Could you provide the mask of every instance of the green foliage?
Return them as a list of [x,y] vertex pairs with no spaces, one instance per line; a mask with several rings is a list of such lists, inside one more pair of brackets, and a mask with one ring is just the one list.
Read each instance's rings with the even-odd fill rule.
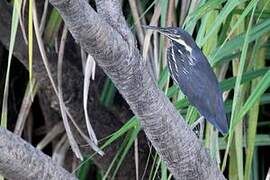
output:
[[46,30],[45,28],[44,35],[44,39],[45,43],[50,44],[48,45],[52,46],[53,42],[54,41],[56,36],[59,31],[62,21],[62,19],[57,10],[55,9],[53,9],[50,14],[49,19],[47,23]]

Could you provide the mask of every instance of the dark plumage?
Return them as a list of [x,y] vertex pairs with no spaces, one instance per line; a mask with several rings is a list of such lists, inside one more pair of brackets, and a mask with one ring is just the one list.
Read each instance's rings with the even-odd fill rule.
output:
[[228,130],[228,124],[224,108],[224,104],[222,98],[222,93],[220,89],[218,81],[207,59],[200,49],[196,44],[192,37],[186,32],[180,28],[161,28],[150,26],[145,26],[146,28],[159,31],[162,34],[168,37],[171,41],[170,47],[167,49],[168,65],[171,76],[176,84],[178,84],[183,93],[185,94],[192,105],[196,107],[202,116],[203,116],[219,130],[222,134],[226,134]]

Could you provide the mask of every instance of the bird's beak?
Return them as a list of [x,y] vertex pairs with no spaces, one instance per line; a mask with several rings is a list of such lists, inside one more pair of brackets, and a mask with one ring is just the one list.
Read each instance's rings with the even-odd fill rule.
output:
[[142,25],[143,28],[148,29],[155,31],[157,31],[162,34],[168,37],[169,37],[170,32],[165,28],[159,27],[154,26]]

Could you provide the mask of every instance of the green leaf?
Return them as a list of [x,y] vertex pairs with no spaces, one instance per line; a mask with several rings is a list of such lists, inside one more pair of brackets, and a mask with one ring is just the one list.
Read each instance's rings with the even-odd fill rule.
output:
[[[256,137],[255,141],[255,145],[256,147],[263,146],[270,146],[270,138],[269,134],[257,134]],[[223,138],[219,138],[219,149],[221,150],[225,150],[225,149],[227,145],[226,139],[222,137]],[[242,147],[245,147],[246,144],[245,139],[242,145]]]
[[260,81],[252,93],[247,100],[244,105],[241,109],[239,115],[239,116],[236,123],[238,123],[248,111],[260,97],[270,85],[270,70],[267,71],[267,72]]
[[50,46],[52,46],[55,37],[60,28],[62,21],[62,19],[60,15],[56,9],[54,8],[51,13],[49,17],[48,22],[46,28],[44,32],[44,39],[46,43]]
[[186,18],[186,20],[184,24],[186,25],[186,29],[190,29],[191,25],[193,24],[206,14],[208,12],[219,7],[222,3],[226,1],[227,0],[212,0],[208,1],[202,5],[198,8]]
[[199,45],[200,46],[202,46],[212,35],[213,32],[217,30],[220,25],[222,24],[229,14],[233,11],[236,6],[245,1],[246,0],[239,0],[235,1],[227,1],[227,2],[220,12],[212,26],[208,32],[202,40]]
[[106,80],[103,88],[102,91],[100,98],[100,100],[101,104],[102,104],[106,107],[111,107],[113,104],[114,98],[117,91],[114,85],[110,79],[108,77]]
[[[209,61],[214,63],[211,64],[214,66],[218,63],[220,63],[219,61],[223,58],[231,55],[237,53],[237,49],[238,51],[242,50],[245,38],[245,33],[243,33],[233,38],[229,41],[221,48],[220,49],[218,48],[211,53],[208,58],[213,60]],[[270,19],[265,19],[267,20],[262,21],[251,28],[249,34],[248,43],[249,43],[257,39],[266,33],[270,31]]]
[[[237,19],[236,23],[234,23],[234,24],[231,28],[230,32],[229,33],[224,41],[217,51],[216,54],[218,53],[219,49],[221,49],[227,41],[231,36],[234,31],[239,27],[246,17],[249,12],[251,11],[254,6],[256,6],[258,0],[252,0],[246,7],[244,11],[242,13]],[[212,58],[215,59],[215,56]]]
[[140,126],[137,126],[132,129],[129,130],[126,137],[120,147],[118,151],[106,172],[103,178],[103,179],[107,179],[108,176],[111,171],[112,176],[111,179],[114,179],[116,175],[117,171],[118,173],[119,168],[123,161],[126,155],[132,144],[137,137],[137,135],[139,132],[141,128]]

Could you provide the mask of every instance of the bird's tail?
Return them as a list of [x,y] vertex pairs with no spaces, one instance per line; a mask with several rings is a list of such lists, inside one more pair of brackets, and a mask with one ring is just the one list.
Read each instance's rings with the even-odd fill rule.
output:
[[226,135],[228,132],[228,121],[225,113],[219,113],[218,115],[217,113],[216,120],[216,125],[215,127],[224,135]]
[[225,135],[229,132],[228,131],[229,124],[227,119],[225,110],[224,105],[224,103],[221,97],[219,100],[219,105],[215,108],[217,108],[215,112],[216,112],[214,119],[212,119],[213,121],[213,123],[215,127],[216,128],[224,135]]

